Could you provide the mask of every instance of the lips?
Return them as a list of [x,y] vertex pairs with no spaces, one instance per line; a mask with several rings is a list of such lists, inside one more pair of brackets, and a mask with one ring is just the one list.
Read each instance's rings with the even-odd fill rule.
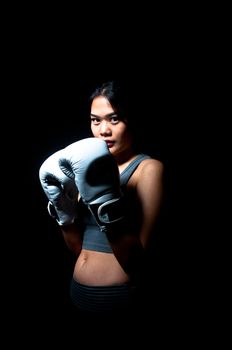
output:
[[115,142],[111,141],[106,140],[106,141],[108,148],[109,148],[113,147],[114,143]]

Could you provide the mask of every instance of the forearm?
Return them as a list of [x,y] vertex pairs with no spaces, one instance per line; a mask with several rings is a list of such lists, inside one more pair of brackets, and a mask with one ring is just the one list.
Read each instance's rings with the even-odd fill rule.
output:
[[64,240],[67,246],[74,254],[78,256],[80,254],[82,247],[83,234],[81,229],[77,224],[75,221],[74,223],[69,225],[61,226],[61,230],[63,235]]

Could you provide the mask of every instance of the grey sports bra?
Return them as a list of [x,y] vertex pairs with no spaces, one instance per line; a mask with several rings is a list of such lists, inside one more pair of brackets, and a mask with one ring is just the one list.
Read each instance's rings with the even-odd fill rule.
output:
[[[100,230],[93,217],[89,210],[86,207],[83,212],[84,220],[84,231],[82,248],[87,250],[91,250],[108,253],[112,253],[112,249],[105,233]],[[151,157],[145,154],[139,154],[124,170],[120,175],[120,184],[124,195],[127,208],[127,216],[128,228],[137,231],[138,226],[139,222],[139,217],[137,214],[138,208],[134,199],[133,194],[129,194],[126,190],[126,185],[130,178],[133,173],[141,162],[145,159],[150,159]]]
[[120,182],[121,186],[122,186],[126,185],[129,180],[131,176],[134,172],[135,170],[141,162],[142,160],[146,159],[150,159],[151,157],[145,154],[139,154],[124,170],[120,175]]

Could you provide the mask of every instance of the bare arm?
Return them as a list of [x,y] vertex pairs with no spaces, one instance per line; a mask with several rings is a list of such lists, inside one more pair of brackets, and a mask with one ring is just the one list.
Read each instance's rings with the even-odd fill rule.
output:
[[163,192],[163,164],[156,160],[153,159],[142,162],[129,181],[128,185],[135,188],[137,198],[140,203],[142,212],[142,224],[140,229],[139,236],[137,236],[130,234],[121,235],[118,239],[113,239],[110,237],[117,237],[117,228],[115,228],[115,232],[111,232],[108,237],[115,255],[124,270],[132,276],[137,274],[140,268],[142,268],[141,263],[144,256],[144,253],[149,243],[149,239],[154,232],[157,219],[159,215],[162,202]]
[[74,254],[78,256],[80,254],[82,247],[82,239],[83,235],[82,231],[76,222],[74,222],[74,223],[70,225],[62,226],[61,229],[63,236],[65,242],[67,246]]
[[150,238],[154,231],[155,227],[160,211],[162,203],[163,195],[163,176],[164,170],[163,165],[160,161],[154,160],[148,160],[141,169],[137,177],[136,185],[137,193],[139,199],[141,203],[143,220],[140,232],[140,239],[143,246],[146,250]]

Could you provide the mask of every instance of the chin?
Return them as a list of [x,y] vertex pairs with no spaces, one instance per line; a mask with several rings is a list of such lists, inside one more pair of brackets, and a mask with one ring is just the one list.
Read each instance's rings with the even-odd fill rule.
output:
[[110,147],[112,148],[108,148],[110,153],[113,155],[115,155],[117,153],[115,149],[113,148],[115,147]]

